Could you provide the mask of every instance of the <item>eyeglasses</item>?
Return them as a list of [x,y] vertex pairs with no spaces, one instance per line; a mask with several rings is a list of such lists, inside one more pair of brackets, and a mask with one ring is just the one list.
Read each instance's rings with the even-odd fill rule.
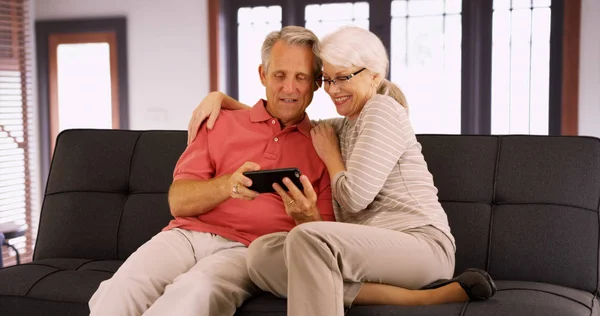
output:
[[350,75],[337,77],[333,79],[326,79],[322,77],[322,75],[318,76],[315,81],[318,86],[322,88],[324,84],[326,84],[328,88],[332,83],[335,85],[342,85],[355,76],[366,69],[367,68],[363,68],[351,74]]

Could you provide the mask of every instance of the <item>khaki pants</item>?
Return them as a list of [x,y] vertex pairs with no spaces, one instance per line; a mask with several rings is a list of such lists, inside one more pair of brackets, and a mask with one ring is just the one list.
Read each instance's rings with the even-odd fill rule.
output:
[[233,315],[242,302],[258,290],[248,276],[246,264],[247,249],[243,244],[231,241],[216,235],[179,229],[172,229],[158,234],[132,254],[118,270],[111,279],[104,281],[90,300],[89,305],[92,315],[197,315]]
[[344,312],[344,305],[349,306],[357,295],[363,282],[384,283],[408,289],[418,289],[438,279],[451,278],[454,271],[454,249],[452,243],[442,232],[431,226],[421,227],[405,232],[400,232],[362,225],[334,222],[314,222],[299,225],[288,233],[275,233],[258,238],[249,246],[248,267],[250,276],[257,286],[280,297],[288,297],[288,315],[293,316],[305,315],[318,316],[342,316]]

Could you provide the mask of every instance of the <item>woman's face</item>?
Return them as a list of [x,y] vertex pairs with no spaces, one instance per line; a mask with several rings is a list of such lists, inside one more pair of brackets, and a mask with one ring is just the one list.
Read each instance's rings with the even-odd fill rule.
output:
[[[378,76],[372,74],[369,70],[358,67],[344,68],[333,65],[323,60],[323,79],[327,80],[336,79],[335,85],[324,80],[323,87],[330,96],[336,107],[337,112],[341,115],[352,119],[356,119],[367,101],[375,94],[377,85],[379,84]],[[355,74],[352,78],[345,80],[347,78],[340,78]]]

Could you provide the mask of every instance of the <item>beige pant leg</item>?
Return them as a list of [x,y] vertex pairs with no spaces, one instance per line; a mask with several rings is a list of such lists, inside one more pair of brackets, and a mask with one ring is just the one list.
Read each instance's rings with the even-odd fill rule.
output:
[[89,302],[91,315],[140,315],[161,296],[165,288],[169,284],[179,275],[189,270],[196,262],[191,244],[185,234],[177,230],[173,230],[159,233],[135,251],[109,280],[103,281]]
[[270,292],[276,296],[283,298],[287,298],[288,273],[284,255],[284,248],[285,240],[287,236],[288,232],[279,232],[262,236],[254,240],[248,248],[248,254],[247,258],[248,272],[251,279],[258,287],[264,291]]
[[91,315],[233,315],[237,307],[256,290],[247,273],[246,260],[247,249],[243,244],[231,241],[215,235],[178,229],[165,232],[161,232],[131,255],[111,279],[104,281],[89,302]]
[[[288,232],[280,232],[266,235],[260,237],[253,242],[248,249],[247,264],[250,277],[257,287],[263,290],[271,293],[278,297],[287,298],[288,276],[288,272],[284,255],[285,240],[287,236]],[[357,284],[353,282],[348,282],[344,284],[345,292],[350,292]],[[355,295],[347,300],[347,306],[349,306],[354,298]]]
[[[208,315],[220,316],[234,315],[237,308],[248,298],[258,290],[249,277],[246,263],[247,249],[243,244],[230,241],[219,236],[215,236],[217,245],[214,253],[203,257],[187,272],[178,276],[171,284],[167,286],[164,293],[147,311],[143,316],[182,315]],[[195,244],[195,249],[199,249],[201,245]],[[201,239],[195,241],[203,242]]]
[[[373,282],[393,285],[409,289],[417,289],[435,280],[452,277],[454,267],[454,257],[451,243],[442,233],[431,227],[416,229],[410,232],[399,232],[367,226],[335,222],[316,222],[299,225],[288,234],[285,242],[284,253],[288,271],[288,315],[293,316],[303,315],[320,316],[344,316],[344,303],[348,304],[352,301],[360,289],[362,282]],[[436,238],[438,234],[444,238]]]

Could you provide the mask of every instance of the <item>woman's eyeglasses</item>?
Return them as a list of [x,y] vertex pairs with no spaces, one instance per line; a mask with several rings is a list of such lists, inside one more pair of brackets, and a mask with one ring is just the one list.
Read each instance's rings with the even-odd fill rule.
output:
[[327,88],[332,84],[337,85],[342,85],[355,76],[366,69],[367,68],[363,68],[351,74],[346,76],[342,76],[331,79],[326,79],[321,75],[316,78],[315,81],[318,87],[322,87],[325,85],[326,89]]

